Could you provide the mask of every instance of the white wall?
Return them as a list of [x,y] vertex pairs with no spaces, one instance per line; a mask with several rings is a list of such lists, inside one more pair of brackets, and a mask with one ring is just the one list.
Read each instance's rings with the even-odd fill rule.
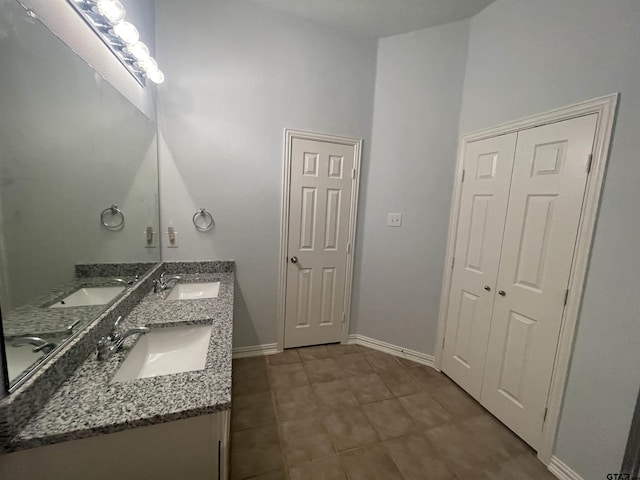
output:
[[[428,354],[434,354],[439,298],[443,272],[453,175],[455,165],[458,128],[469,33],[469,21],[463,21],[379,40],[371,158],[364,171],[360,223],[355,274],[351,332],[363,335]],[[388,212],[403,213],[402,228],[386,226]]]
[[[191,0],[187,2],[158,2],[156,6],[157,33],[156,38],[159,61],[167,76],[166,82],[159,87],[159,115],[163,141],[160,146],[161,202],[163,232],[172,224],[178,232],[179,248],[163,248],[163,260],[195,260],[236,259],[237,279],[234,340],[236,346],[276,343],[277,291],[284,128],[292,128],[346,135],[365,139],[366,146],[370,138],[376,54],[376,41],[354,38],[340,31],[242,0]],[[191,222],[193,213],[201,206],[212,212],[216,221],[214,229],[207,233],[196,232]]]
[[469,51],[461,119],[461,132],[467,132],[614,92],[621,92],[621,101],[591,260],[589,273],[570,372],[555,454],[585,479],[602,479],[620,467],[640,380],[640,350],[637,345],[640,334],[638,286],[640,282],[640,224],[638,220],[640,165],[638,154],[640,149],[640,4],[637,0],[498,0],[472,20]]

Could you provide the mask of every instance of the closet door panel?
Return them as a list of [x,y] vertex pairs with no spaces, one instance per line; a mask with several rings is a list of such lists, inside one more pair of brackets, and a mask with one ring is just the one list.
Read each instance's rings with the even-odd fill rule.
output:
[[491,319],[498,268],[516,141],[516,133],[471,143],[466,149],[464,161],[464,177],[455,250],[455,260],[449,302],[443,357],[443,371],[474,397],[479,398]]
[[497,288],[488,345],[481,403],[535,449],[540,437],[562,318],[588,172],[587,167],[593,144],[597,115],[591,115],[519,132],[506,219]]

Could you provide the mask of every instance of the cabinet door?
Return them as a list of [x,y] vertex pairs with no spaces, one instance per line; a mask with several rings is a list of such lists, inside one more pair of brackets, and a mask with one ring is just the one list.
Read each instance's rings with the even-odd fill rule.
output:
[[487,353],[481,403],[535,449],[539,442],[559,335],[588,172],[588,164],[593,145],[597,118],[595,114],[519,132],[518,136],[497,286]]
[[517,133],[470,143],[465,153],[464,164],[464,176],[455,249],[455,259],[449,300],[443,357],[443,371],[475,398],[479,399],[494,299],[494,293],[497,276]]

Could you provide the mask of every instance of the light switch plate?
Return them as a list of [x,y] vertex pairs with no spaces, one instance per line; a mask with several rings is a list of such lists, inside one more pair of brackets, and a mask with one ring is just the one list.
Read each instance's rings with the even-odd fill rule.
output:
[[387,224],[388,226],[397,227],[401,227],[402,223],[402,214],[400,213],[388,213],[387,220]]

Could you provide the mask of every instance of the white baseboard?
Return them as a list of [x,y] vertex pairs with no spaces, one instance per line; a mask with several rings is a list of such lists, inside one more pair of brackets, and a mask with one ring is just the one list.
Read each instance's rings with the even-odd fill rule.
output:
[[419,352],[401,347],[385,342],[367,337],[362,335],[354,334],[350,334],[348,337],[348,343],[360,345],[366,347],[406,359],[424,365],[434,368],[434,356]]
[[561,480],[582,480],[584,479],[563,462],[553,455],[551,459],[547,468],[556,477]]
[[251,346],[243,347],[239,347],[233,348],[232,353],[232,358],[244,358],[257,356],[270,355],[278,353],[277,343],[267,344]]

